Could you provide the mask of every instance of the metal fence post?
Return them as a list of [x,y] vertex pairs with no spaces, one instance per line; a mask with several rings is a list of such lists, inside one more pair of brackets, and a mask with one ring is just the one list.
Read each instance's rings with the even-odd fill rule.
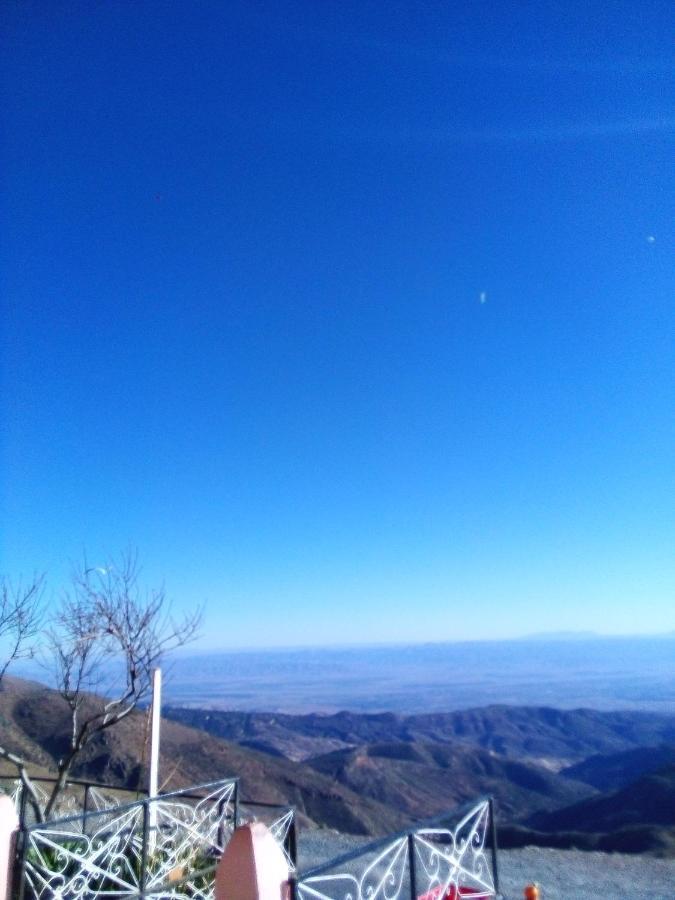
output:
[[415,837],[414,832],[410,832],[407,839],[408,847],[409,870],[410,876],[410,890],[411,900],[417,900],[417,886],[416,873],[415,850]]
[[[217,846],[221,853],[224,849],[225,839],[225,834],[224,821],[227,815],[227,811],[229,803],[229,797],[226,796],[219,799],[217,809],[218,823],[217,836],[216,838]],[[236,796],[236,783],[233,794],[233,798]],[[236,826],[236,812],[232,812],[235,819],[235,828]],[[233,807],[235,801],[233,800]]]
[[25,785],[21,781],[20,786],[19,821],[19,830],[17,836],[15,849],[14,870],[15,887],[17,900],[23,900],[25,892],[25,871],[27,840],[26,821],[27,791]]
[[234,828],[236,829],[239,824],[239,782],[237,778],[234,785],[234,795],[233,799],[234,813]]
[[22,781],[20,784],[20,794],[19,815],[20,827],[22,831],[26,824],[25,819],[26,813],[27,795],[27,791],[25,786]]
[[140,884],[140,897],[145,899],[145,892],[147,881],[148,847],[149,835],[149,801],[147,798],[143,803],[142,828],[142,844],[141,861]]
[[226,800],[221,799],[218,804],[217,810],[218,824],[216,840],[218,848],[222,851],[224,844],[224,831],[223,820],[227,804]]
[[85,836],[86,834],[86,820],[87,814],[89,810],[89,793],[90,785],[86,784],[84,788],[83,810],[82,821],[82,831]]
[[17,900],[23,900],[25,893],[25,870],[27,846],[27,833],[23,822],[20,822],[19,832],[18,830],[15,852],[14,873],[14,889],[16,893]]
[[20,849],[15,862],[14,870],[16,881],[18,888],[16,894],[18,900],[23,900],[26,890],[26,833],[21,827],[17,841],[17,845]]
[[292,809],[292,819],[286,837],[286,851],[288,856],[292,863],[294,869],[297,868],[297,841],[296,818],[296,811],[294,806]]
[[491,845],[493,876],[496,896],[500,896],[497,849],[497,833],[494,809],[494,800],[491,796],[488,802],[489,806]]

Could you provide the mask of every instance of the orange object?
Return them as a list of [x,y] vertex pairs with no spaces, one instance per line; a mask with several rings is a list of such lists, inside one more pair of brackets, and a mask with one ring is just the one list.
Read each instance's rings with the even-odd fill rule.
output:
[[526,886],[524,890],[524,900],[540,900],[540,894],[539,887],[535,882]]

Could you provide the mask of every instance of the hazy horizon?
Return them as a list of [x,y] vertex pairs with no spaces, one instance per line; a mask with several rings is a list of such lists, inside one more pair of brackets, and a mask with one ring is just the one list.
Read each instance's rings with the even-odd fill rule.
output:
[[[578,640],[529,638],[507,641],[483,641],[367,646],[205,651],[192,653],[187,650],[166,660],[163,703],[208,708],[271,712],[335,712],[343,709],[359,712],[440,712],[494,704],[551,706],[561,708],[626,709],[675,713],[675,646],[672,636],[635,638],[617,637],[609,638],[587,637]],[[48,673],[34,663],[22,662],[13,669],[14,674],[48,683]]]
[[567,642],[595,640],[606,641],[629,639],[641,640],[662,639],[666,640],[675,639],[675,631],[617,633],[589,631],[553,631],[525,633],[506,637],[472,637],[419,640],[412,641],[403,639],[384,641],[370,640],[327,643],[308,643],[229,646],[225,644],[208,644],[208,638],[198,639],[194,642],[173,652],[179,657],[216,653],[250,653],[312,651],[326,649],[333,650],[348,649],[384,649],[402,647],[419,647],[461,644],[519,643],[532,641],[539,642]]
[[177,657],[169,667],[165,697],[167,703],[247,710],[301,712],[367,711],[420,712],[442,711],[493,704],[542,705],[564,708],[627,709],[675,713],[675,655],[672,635],[640,639],[620,637],[567,640],[528,638],[522,640],[457,642],[381,646],[305,648],[284,650],[217,652]]

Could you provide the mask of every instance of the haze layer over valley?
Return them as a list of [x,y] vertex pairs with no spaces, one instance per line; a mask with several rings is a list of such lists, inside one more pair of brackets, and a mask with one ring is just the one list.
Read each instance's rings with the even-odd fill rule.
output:
[[169,704],[202,708],[294,712],[333,712],[344,709],[366,712],[442,712],[490,704],[545,705],[559,708],[626,709],[675,712],[675,638],[669,636],[566,639],[538,638],[525,640],[448,643],[414,645],[200,653],[175,658],[166,695]]

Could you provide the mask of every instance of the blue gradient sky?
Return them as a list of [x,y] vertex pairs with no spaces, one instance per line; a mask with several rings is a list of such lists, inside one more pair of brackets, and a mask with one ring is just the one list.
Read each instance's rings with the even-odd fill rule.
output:
[[9,2],[3,10],[0,287],[2,291],[2,569],[12,574],[47,568],[54,586],[83,547],[94,560],[131,543],[139,547],[148,581],[164,580],[177,605],[208,602],[204,647],[504,637],[554,628],[647,633],[675,628],[675,423],[672,158],[675,123],[671,3],[535,4]]

